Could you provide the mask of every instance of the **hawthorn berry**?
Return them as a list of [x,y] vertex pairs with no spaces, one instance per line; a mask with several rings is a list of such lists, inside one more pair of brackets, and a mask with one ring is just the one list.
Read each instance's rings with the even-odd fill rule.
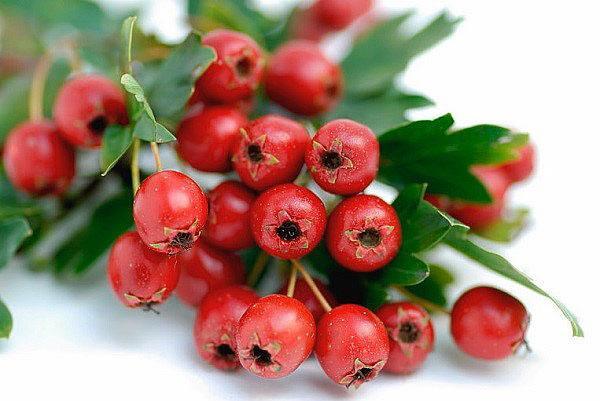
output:
[[226,106],[210,106],[190,114],[183,119],[177,133],[177,149],[179,156],[197,170],[208,172],[228,172],[232,170],[231,159],[233,147],[239,138],[240,129],[247,124],[246,117],[234,107]]
[[254,374],[266,378],[278,378],[286,376],[296,370],[299,365],[307,359],[312,352],[315,340],[315,321],[309,309],[296,299],[278,294],[274,294],[262,298],[248,308],[241,318],[237,330],[236,338],[238,354],[243,367]]
[[291,36],[296,39],[309,40],[307,41],[317,42],[321,41],[326,35],[333,31],[331,28],[323,24],[317,16],[313,7],[310,8],[297,11],[292,17],[290,28]]
[[325,373],[336,383],[349,387],[359,388],[363,383],[374,379],[387,362],[389,353],[389,341],[385,326],[378,317],[369,310],[361,306],[352,304],[344,304],[333,309],[322,316],[317,327],[317,337],[315,345],[315,353],[318,360]]
[[419,369],[433,348],[434,342],[434,329],[429,315],[422,307],[410,302],[397,302],[383,305],[376,313],[386,327],[390,341],[390,348],[389,359],[384,367],[385,371],[402,374],[409,374]]
[[525,335],[530,320],[529,315],[523,304],[513,296],[495,288],[482,286],[473,288],[461,295],[454,305],[451,314],[451,333],[457,346],[463,351],[473,357],[490,360],[497,360],[505,358],[513,354],[525,341]]
[[75,174],[75,156],[73,150],[61,138],[54,124],[49,121],[31,121],[20,124],[9,133],[4,146],[2,157],[5,170],[9,180],[16,188],[33,196],[56,195],[62,195],[69,187]]
[[126,232],[119,237],[112,246],[108,260],[108,278],[116,295],[124,305],[134,308],[141,307],[151,311],[153,305],[161,303],[167,299],[175,288],[178,282],[180,271],[176,258],[154,251],[147,247],[136,232]]
[[313,250],[322,238],[327,220],[326,210],[322,200],[307,188],[293,184],[283,184],[265,191],[256,199],[251,209],[251,227],[256,243],[268,254],[284,259],[298,259],[308,254]]
[[370,11],[373,6],[373,0],[317,0],[313,7],[318,18],[324,25],[336,30],[341,30],[349,26],[360,17]]
[[190,306],[199,306],[207,293],[212,290],[232,285],[245,283],[245,268],[242,259],[236,254],[220,250],[212,247],[200,239],[194,243],[191,249],[181,252],[177,255],[178,261],[181,271],[179,282],[176,289],[177,297]]
[[310,140],[310,136],[305,128],[300,124],[287,118],[275,115],[267,115],[253,121],[244,129],[240,131],[241,137],[236,146],[232,158],[234,167],[243,183],[254,190],[262,191],[275,185],[293,181],[299,174],[303,166],[305,149]]
[[204,238],[212,245],[225,250],[236,251],[250,247],[255,244],[250,225],[250,208],[256,197],[255,193],[250,190],[240,183],[236,181],[224,181],[208,193],[209,209],[209,213],[207,223],[204,232]]
[[111,124],[127,125],[128,119],[125,96],[117,85],[104,76],[91,74],[77,75],[65,83],[58,93],[54,104],[53,113],[55,121],[63,138],[75,146],[90,148],[100,147],[105,129]]
[[200,357],[217,368],[224,370],[233,370],[240,366],[235,338],[235,333],[240,319],[249,307],[258,301],[259,297],[252,289],[239,285],[235,285],[212,290],[207,294],[198,309],[193,331],[196,347]]
[[173,254],[190,248],[198,237],[207,220],[208,210],[207,200],[201,188],[189,177],[179,172],[171,170],[166,170],[152,174],[143,181],[135,196],[133,206],[133,214],[135,225],[142,240],[153,249],[159,252]]
[[265,80],[265,86],[266,92],[270,99],[292,112],[307,116],[313,116],[330,110],[338,103],[343,91],[343,78],[341,69],[324,55],[317,45],[309,41],[295,40],[280,47],[273,55],[267,68]]
[[215,50],[217,58],[197,80],[196,90],[200,92],[204,98],[212,102],[223,103],[230,103],[250,97],[261,82],[265,63],[263,52],[256,42],[246,34],[225,29],[217,29],[206,34],[202,40],[203,44],[211,47]]
[[535,161],[535,149],[531,143],[530,143],[519,149],[519,154],[518,159],[501,166],[501,169],[507,177],[512,183],[523,181],[531,175],[534,169]]
[[[321,304],[312,291],[309,286],[303,278],[298,278],[296,282],[293,297],[306,306],[310,311],[315,321],[318,322],[320,318],[326,311]],[[312,278],[321,293],[330,306],[334,307],[337,306],[337,302],[333,295],[322,281]],[[287,294],[287,284],[285,284],[279,289],[278,293],[283,295]]]
[[351,270],[359,272],[368,272],[376,270],[386,265],[398,254],[402,241],[402,231],[400,222],[394,208],[378,197],[371,195],[356,195],[340,202],[332,212],[329,217],[326,234],[326,244],[332,257],[341,265]]
[[305,157],[305,162],[312,177],[319,186],[328,192],[340,195],[352,195],[363,191],[376,177],[379,165],[379,144],[373,132],[366,126],[347,119],[339,119],[329,122],[320,128],[308,146]]

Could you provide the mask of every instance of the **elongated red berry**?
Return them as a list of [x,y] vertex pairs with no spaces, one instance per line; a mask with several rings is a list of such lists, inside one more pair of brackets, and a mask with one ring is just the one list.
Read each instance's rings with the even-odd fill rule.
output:
[[191,249],[180,252],[177,256],[179,265],[181,269],[181,274],[176,291],[177,297],[190,306],[199,306],[207,293],[212,290],[232,285],[245,283],[245,269],[241,258],[235,254],[217,249],[207,244],[201,239],[193,244]]
[[225,29],[217,29],[206,34],[202,39],[202,43],[213,48],[217,54],[217,58],[199,78],[196,85],[196,90],[200,91],[203,97],[211,102],[224,103],[230,103],[250,97],[259,85],[262,79],[265,62],[262,51],[255,41],[245,34]]
[[273,55],[268,66],[265,79],[265,89],[270,99],[292,112],[307,116],[313,116],[330,110],[338,103],[343,91],[343,77],[340,68],[326,57],[315,43],[297,40],[289,42],[278,49]]
[[173,254],[190,248],[199,236],[200,232],[206,223],[208,212],[208,205],[206,197],[199,186],[189,177],[177,171],[166,170],[155,173],[144,180],[134,198],[133,211],[133,216],[139,235],[146,244],[158,252]]
[[471,356],[477,358],[491,360],[503,359],[511,355],[524,343],[529,321],[529,315],[523,304],[512,296],[498,289],[489,287],[475,287],[461,295],[454,305],[451,314],[451,332],[455,342],[460,349]]
[[379,144],[373,132],[366,126],[347,119],[340,119],[329,122],[319,129],[307,148],[305,159],[309,172],[317,184],[326,191],[334,194],[345,195],[352,195],[363,191],[376,177],[379,165]]
[[225,181],[208,193],[209,205],[209,215],[204,234],[207,242],[214,246],[231,251],[236,251],[250,247],[255,244],[250,225],[250,209],[256,197],[255,193],[237,181]]
[[275,115],[266,115],[250,123],[246,128],[241,130],[241,137],[235,149],[233,156],[234,167],[243,183],[254,190],[262,191],[275,185],[294,181],[300,172],[304,162],[304,155],[307,145],[310,141],[310,136],[305,128],[300,124],[287,118]]
[[391,261],[398,254],[402,241],[402,231],[400,222],[394,208],[376,196],[368,195],[356,195],[342,201],[329,216],[326,235],[326,244],[332,257],[343,266],[351,270],[362,272],[369,272],[381,268]]
[[410,302],[397,302],[383,305],[376,313],[386,327],[390,341],[390,352],[388,361],[384,367],[385,371],[401,374],[408,374],[418,370],[434,347],[434,329],[429,314],[422,307]]
[[389,351],[389,341],[385,326],[377,316],[367,309],[361,306],[352,304],[344,304],[333,309],[322,316],[317,327],[317,339],[315,345],[315,354],[325,373],[336,383],[349,387],[359,388],[363,383],[374,379],[387,362]]
[[147,247],[136,232],[127,232],[120,236],[111,248],[108,261],[108,279],[116,295],[124,305],[134,308],[139,307],[151,309],[153,305],[161,303],[167,299],[175,288],[179,279],[180,271],[176,258],[154,251]]
[[310,253],[320,241],[323,235],[327,218],[324,204],[316,195],[306,188],[293,184],[282,184],[263,192],[255,201],[251,210],[251,227],[256,242],[263,250],[271,255],[285,259],[298,259]]
[[118,86],[107,78],[100,75],[91,74],[77,75],[65,83],[58,93],[54,106],[53,112],[55,121],[62,136],[73,145],[88,148],[96,148],[100,146],[105,129],[112,124],[124,125],[128,123],[128,117],[124,95]]
[[344,29],[353,23],[357,19],[371,10],[373,6],[373,0],[317,0],[313,7],[318,18],[323,24],[333,29],[338,30]]
[[240,318],[250,306],[254,304],[259,298],[252,289],[242,286],[230,286],[210,291],[199,306],[194,328],[194,337],[197,350],[201,358],[218,368],[224,370],[237,369],[240,365],[237,353],[237,346],[235,340],[235,335]]
[[10,182],[18,189],[33,196],[56,195],[61,195],[68,189],[75,174],[75,156],[71,147],[62,141],[54,124],[48,121],[30,121],[21,124],[15,128],[8,134],[3,151],[3,164]]
[[[321,317],[326,311],[316,297],[306,282],[303,278],[298,278],[295,287],[293,297],[306,306],[312,314],[317,323]],[[321,281],[317,279],[313,279],[317,287],[330,306],[334,307],[338,305],[337,301],[326,285]],[[287,283],[285,283],[278,292],[280,294],[287,294]]]
[[535,165],[535,149],[531,143],[530,143],[519,149],[519,155],[518,159],[501,166],[501,169],[512,183],[523,181],[527,179],[533,172]]
[[273,294],[262,298],[248,309],[240,319],[236,336],[237,347],[240,360],[243,367],[254,374],[266,378],[280,378],[288,375],[297,369],[299,365],[308,358],[313,349],[315,338],[315,322],[309,310],[296,299],[277,294]]

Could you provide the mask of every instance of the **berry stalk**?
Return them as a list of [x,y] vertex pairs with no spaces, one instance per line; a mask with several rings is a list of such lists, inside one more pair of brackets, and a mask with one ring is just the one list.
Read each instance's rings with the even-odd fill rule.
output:
[[291,267],[290,274],[289,283],[288,281],[287,296],[289,297],[293,297],[294,295],[295,288],[297,279],[297,266],[293,264]]
[[248,286],[253,287],[257,282],[268,262],[270,257],[266,252],[262,251],[261,252],[251,269],[246,282]]
[[163,169],[159,151],[158,145],[155,141],[150,143],[151,148],[154,158],[156,166],[156,170],[158,171],[162,171],[162,169]]
[[45,85],[48,73],[51,66],[52,58],[51,53],[44,53],[39,60],[34,70],[29,99],[29,110],[30,120],[37,121],[44,119],[43,110],[43,102]]
[[331,311],[331,307],[319,289],[310,275],[299,261],[295,259],[291,261],[293,266],[297,268],[300,272],[313,293],[326,312]]
[[140,179],[139,160],[140,140],[136,137],[133,142],[131,161],[131,171],[132,187],[133,193],[135,196],[140,185]]

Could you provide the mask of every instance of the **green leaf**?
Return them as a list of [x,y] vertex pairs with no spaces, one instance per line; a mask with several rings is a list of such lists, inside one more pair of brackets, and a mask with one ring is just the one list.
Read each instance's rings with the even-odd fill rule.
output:
[[19,216],[32,216],[37,214],[40,212],[40,208],[35,201],[23,195],[16,190],[14,188],[0,167],[0,220],[10,217]]
[[128,127],[124,126],[112,125],[107,128],[103,136],[100,162],[102,171],[103,171],[102,176],[105,176],[114,166],[123,155],[127,152],[133,141],[132,130]]
[[381,307],[387,300],[389,295],[386,287],[376,282],[369,281],[365,284],[364,301],[365,306],[371,310],[375,311]]
[[174,48],[166,59],[161,63],[156,72],[153,83],[147,87],[147,96],[157,117],[178,121],[181,117],[186,104],[192,94],[195,81],[217,57],[214,49],[201,45],[201,37],[193,32],[179,45]]
[[17,76],[8,79],[1,84],[0,91],[0,144],[4,142],[10,131],[18,124],[27,119],[28,115],[28,98],[31,80],[30,76]]
[[0,298],[0,339],[3,338],[8,339],[12,330],[13,324],[12,316],[9,310]]
[[33,233],[26,219],[22,217],[12,217],[0,221],[0,268],[7,264],[16,252],[23,241]]
[[568,310],[564,304],[539,287],[528,277],[499,255],[493,253],[483,249],[468,239],[465,232],[455,230],[448,235],[445,239],[445,243],[461,253],[491,270],[528,288],[550,299],[561,311],[571,324],[573,336],[583,337],[583,331],[578,323],[574,314]]
[[379,283],[387,285],[397,285],[402,286],[418,284],[427,278],[429,274],[429,266],[424,262],[415,256],[402,251],[391,262],[378,272],[378,279]]
[[529,210],[525,208],[521,208],[514,211],[510,211],[507,217],[503,217],[500,221],[494,223],[483,229],[475,231],[477,235],[496,242],[510,243],[521,233],[527,222],[527,218],[529,214]]
[[71,68],[67,59],[63,58],[59,58],[53,62],[46,79],[44,94],[44,115],[48,118],[52,118],[55,99],[60,89],[68,77],[71,73]]
[[445,307],[449,304],[446,296],[446,290],[449,285],[453,283],[454,279],[451,273],[446,269],[438,265],[429,265],[430,269],[430,275],[423,281],[415,285],[405,287],[404,289],[418,297],[426,300],[442,307]]
[[120,58],[119,56],[120,64],[120,68],[121,74],[131,73],[132,51],[133,34],[135,25],[137,18],[136,16],[130,16],[124,20],[121,29],[121,39]]

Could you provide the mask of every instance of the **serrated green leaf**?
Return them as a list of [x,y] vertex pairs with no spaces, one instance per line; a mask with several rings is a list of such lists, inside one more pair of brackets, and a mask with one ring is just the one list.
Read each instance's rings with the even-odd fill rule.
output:
[[457,230],[450,233],[445,239],[445,243],[466,256],[493,271],[526,287],[550,299],[561,311],[571,324],[573,336],[583,337],[583,331],[579,324],[575,315],[561,302],[539,287],[528,277],[516,268],[500,255],[487,251],[468,239],[465,233]]
[[426,279],[429,274],[429,268],[427,264],[415,256],[403,251],[401,251],[391,262],[378,272],[378,280],[381,284],[390,285],[398,285],[400,286],[413,285],[417,284]]
[[405,287],[404,289],[409,292],[422,299],[424,299],[438,306],[445,307],[449,304],[446,295],[446,289],[454,280],[452,274],[446,269],[438,265],[429,265],[430,269],[430,275],[423,281],[415,285]]
[[16,252],[23,241],[33,233],[26,219],[22,217],[12,217],[0,221],[0,268],[4,267],[10,260]]
[[514,211],[509,211],[505,217],[498,221],[483,229],[478,229],[476,232],[477,235],[496,242],[509,243],[513,241],[522,231],[526,224],[529,213],[529,210],[525,208],[521,208]]
[[126,126],[113,125],[106,129],[102,139],[102,145],[100,162],[101,164],[102,176],[105,176],[114,166],[123,155],[127,152],[133,141],[133,137],[131,129]]
[[0,298],[0,339],[5,338],[3,339],[8,339],[12,330],[13,325],[13,321],[12,316],[9,310],[5,304],[4,304]]

